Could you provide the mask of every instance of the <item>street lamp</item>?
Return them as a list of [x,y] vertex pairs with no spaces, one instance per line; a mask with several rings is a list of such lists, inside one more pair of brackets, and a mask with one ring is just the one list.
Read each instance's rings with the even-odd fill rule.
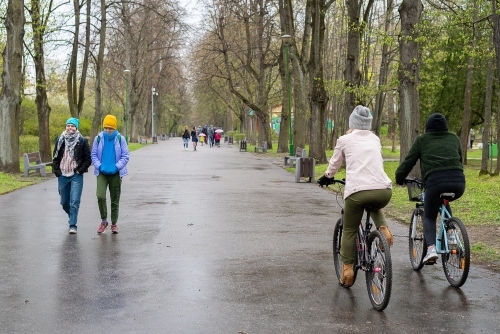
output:
[[158,94],[157,92],[156,92],[154,87],[152,87],[152,101],[151,99],[152,105],[152,113],[151,111],[152,119],[152,141],[153,143],[158,142],[155,140],[154,127],[154,97],[159,95]]
[[285,67],[287,86],[287,99],[288,101],[287,106],[288,110],[289,128],[289,152],[290,156],[294,156],[293,134],[292,129],[291,106],[291,85],[290,81],[289,62],[289,47],[291,40],[291,35],[283,35],[281,38],[283,43],[285,44]]
[[126,82],[126,96],[125,115],[125,137],[127,144],[128,142],[128,129],[129,109],[129,80],[130,70],[126,69],[124,71]]

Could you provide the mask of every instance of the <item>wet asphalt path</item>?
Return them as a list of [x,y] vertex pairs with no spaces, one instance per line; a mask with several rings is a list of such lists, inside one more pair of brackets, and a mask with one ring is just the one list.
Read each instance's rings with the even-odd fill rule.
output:
[[332,194],[310,183],[294,183],[294,176],[279,166],[281,158],[273,162],[224,144],[219,148],[199,147],[197,152],[183,151],[181,139],[175,138],[131,152],[129,175],[124,179],[118,235],[96,235],[99,217],[95,195],[96,181],[91,171],[86,174],[77,235],[68,235],[67,218],[59,204],[56,178],[0,197],[0,333],[239,333],[432,333],[500,333],[500,275],[473,265],[468,282],[459,290],[449,287],[440,265],[425,268],[419,273],[412,270],[408,261],[406,227],[390,223],[397,240],[393,249],[394,282],[391,302],[384,312],[373,311],[367,295],[364,277],[361,273],[352,289],[344,289],[337,284],[331,253],[333,225],[340,215]]

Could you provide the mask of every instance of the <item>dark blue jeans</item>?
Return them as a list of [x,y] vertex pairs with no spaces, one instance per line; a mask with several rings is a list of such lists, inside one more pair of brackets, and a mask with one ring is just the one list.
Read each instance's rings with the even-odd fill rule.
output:
[[79,174],[75,174],[70,177],[62,176],[62,175],[58,177],[58,189],[60,196],[60,203],[65,211],[68,215],[69,219],[69,224],[70,228],[77,228],[77,221],[79,209],[83,186],[83,175]]
[[[431,186],[425,189],[424,206],[424,234],[427,245],[435,245],[436,241],[436,222],[437,216],[440,210],[442,201],[440,197],[441,193],[455,193],[454,200],[460,198],[463,194],[465,190],[465,182],[447,182]],[[450,205],[447,209],[451,215],[452,214]]]

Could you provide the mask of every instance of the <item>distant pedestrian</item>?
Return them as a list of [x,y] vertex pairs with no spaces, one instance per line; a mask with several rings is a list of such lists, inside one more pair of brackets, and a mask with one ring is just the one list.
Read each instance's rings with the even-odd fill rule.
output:
[[190,133],[187,126],[185,126],[184,129],[182,136],[184,148],[187,152],[188,149],[188,145],[190,136]]
[[475,132],[473,128],[471,128],[469,134],[469,148],[472,149],[473,147],[473,143],[475,139]]
[[60,203],[67,214],[69,219],[69,234],[77,234],[77,221],[83,186],[83,173],[88,172],[88,168],[91,164],[91,157],[89,143],[78,131],[79,121],[77,118],[69,118],[66,122],[66,128],[56,140],[53,155],[53,171],[58,179],[58,191],[60,195]]
[[218,147],[220,147],[220,143],[221,135],[219,132],[216,132],[214,136],[215,141],[215,145]]
[[193,147],[193,150],[196,151],[198,139],[197,134],[196,128],[194,127],[193,127],[190,136],[191,134],[191,139]]
[[129,151],[127,143],[124,137],[116,130],[117,126],[117,118],[112,115],[108,115],[104,118],[103,125],[104,130],[97,135],[94,140],[91,154],[92,162],[94,166],[94,173],[97,177],[97,186],[96,193],[101,222],[98,228],[98,234],[102,234],[109,227],[107,216],[107,205],[106,198],[108,187],[111,201],[111,230],[113,234],[118,233],[117,225],[119,214],[119,206],[121,191],[122,178],[128,174],[126,166],[129,160]]
[[213,126],[209,126],[211,127],[208,127],[207,132],[208,137],[208,141],[210,148],[214,145],[214,131]]

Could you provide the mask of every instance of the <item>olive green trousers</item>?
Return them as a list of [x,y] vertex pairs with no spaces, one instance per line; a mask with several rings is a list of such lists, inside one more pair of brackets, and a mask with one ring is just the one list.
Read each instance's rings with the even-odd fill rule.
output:
[[[379,189],[375,190],[368,190],[356,192],[345,199],[344,213],[340,255],[344,264],[353,264],[356,251],[356,239],[359,225],[363,217],[364,212],[363,205],[370,203],[379,203],[382,209],[388,204],[392,196],[392,189]],[[371,211],[370,216],[377,228],[387,225],[383,211],[380,208],[379,210]]]
[[111,201],[111,220],[112,224],[117,223],[119,214],[119,206],[121,191],[121,186],[122,180],[118,172],[112,175],[103,175],[102,173],[97,176],[97,190],[96,192],[100,214],[102,221],[107,220],[107,210],[106,193],[109,186],[110,199]]

